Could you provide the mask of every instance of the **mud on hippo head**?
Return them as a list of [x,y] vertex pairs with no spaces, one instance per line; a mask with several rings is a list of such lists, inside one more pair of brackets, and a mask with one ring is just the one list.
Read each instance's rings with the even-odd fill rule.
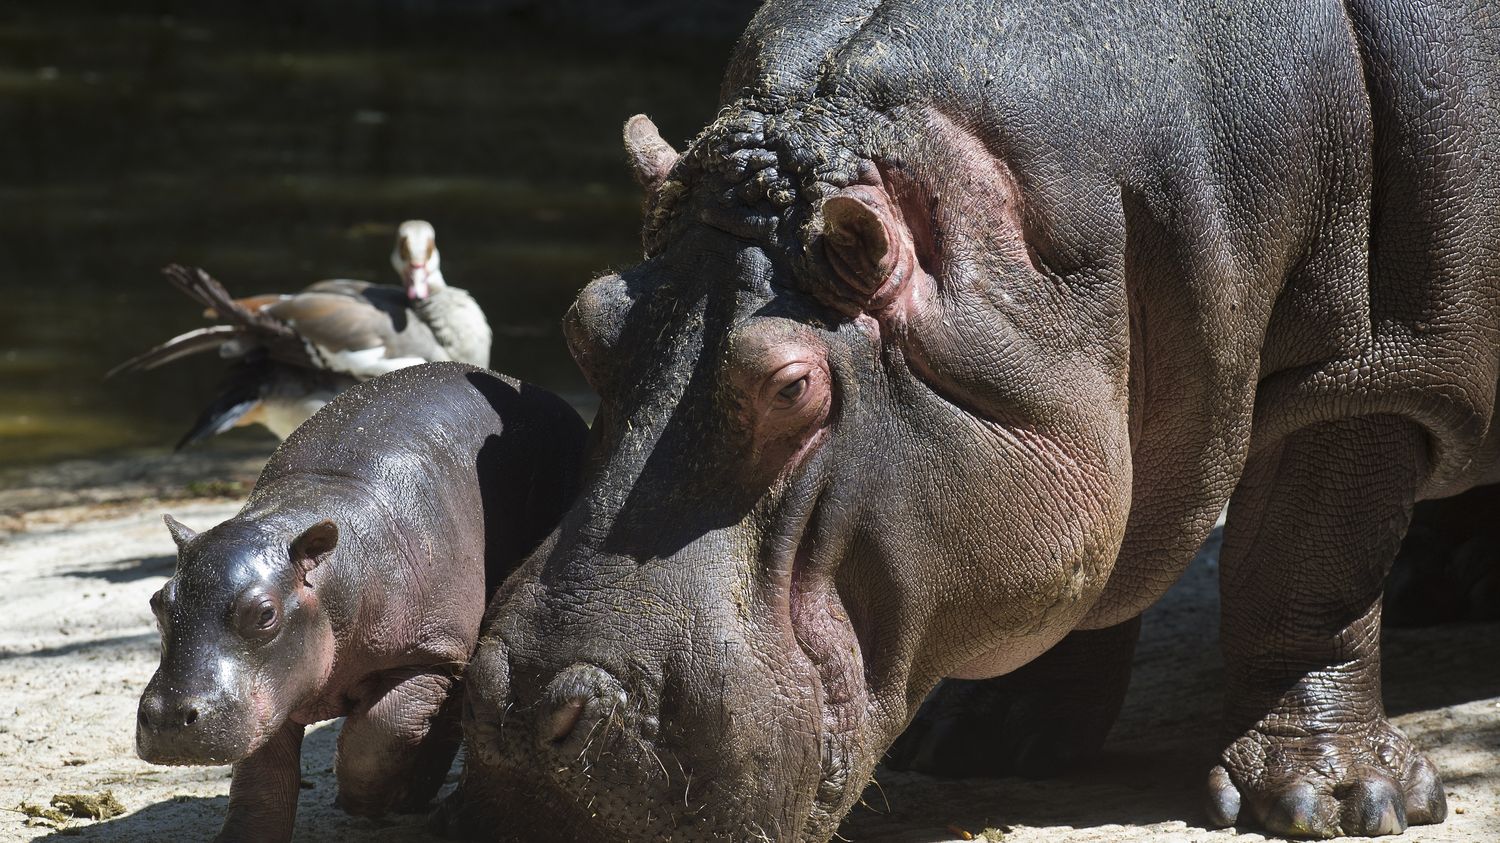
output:
[[991,676],[1013,670],[1067,633],[1101,589],[1120,543],[1129,493],[1126,350],[1089,344],[1058,285],[1032,261],[1021,227],[1015,181],[992,157],[961,159],[969,139],[947,124],[924,125],[927,142],[949,145],[941,173],[925,183],[891,151],[859,155],[817,136],[818,120],[746,109],[721,118],[679,158],[642,117],[626,125],[627,147],[653,202],[647,208],[647,260],[630,271],[597,279],[580,294],[564,324],[574,356],[601,397],[583,492],[559,529],[497,595],[488,634],[471,666],[466,726],[475,780],[489,781],[501,833],[519,838],[826,840],[926,693],[943,676]]
[[270,526],[232,519],[199,535],[168,515],[164,519],[179,548],[175,574],[150,600],[161,634],[161,662],[139,701],[137,724],[137,752],[146,761],[165,764],[220,764],[238,761],[256,750],[282,726],[289,714],[318,690],[333,668],[334,631],[306,577],[335,550],[339,532],[333,521],[323,520],[284,536],[269,534]]

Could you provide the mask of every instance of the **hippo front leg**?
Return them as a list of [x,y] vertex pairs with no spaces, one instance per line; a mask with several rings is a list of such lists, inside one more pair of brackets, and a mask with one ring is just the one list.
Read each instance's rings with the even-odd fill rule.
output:
[[1427,442],[1421,431],[1405,419],[1383,416],[1347,420],[1306,429],[1252,457],[1230,506],[1221,559],[1228,726],[1235,736],[1210,776],[1209,814],[1219,826],[1251,819],[1280,834],[1303,837],[1396,834],[1411,824],[1438,823],[1447,811],[1437,770],[1385,716],[1380,689],[1379,639],[1382,585],[1410,516],[1415,490],[1425,466]]
[[340,735],[336,760],[336,772],[339,784],[338,805],[350,814],[377,817],[391,811],[411,812],[424,810],[441,787],[461,740],[455,679],[450,675],[427,672],[404,672],[383,678],[367,704],[348,716]]
[[241,841],[289,841],[292,836],[300,788],[300,751],[305,727],[288,720],[268,742],[249,756],[234,764],[227,816],[223,827],[215,839],[216,843],[237,843]]

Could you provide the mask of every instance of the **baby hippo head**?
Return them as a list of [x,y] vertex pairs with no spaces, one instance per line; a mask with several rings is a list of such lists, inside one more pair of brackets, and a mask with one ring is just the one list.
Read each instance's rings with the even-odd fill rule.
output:
[[175,573],[150,600],[161,634],[160,664],[140,699],[137,722],[137,752],[146,761],[163,764],[220,764],[238,761],[257,750],[296,712],[313,703],[332,672],[335,648],[333,627],[308,576],[336,550],[339,530],[330,519],[286,526],[234,518],[198,535],[168,515],[164,519],[179,549]]

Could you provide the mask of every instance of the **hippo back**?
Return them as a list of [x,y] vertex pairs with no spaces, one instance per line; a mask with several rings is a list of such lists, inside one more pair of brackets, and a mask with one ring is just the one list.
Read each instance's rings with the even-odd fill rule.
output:
[[[441,362],[405,368],[360,384],[344,392],[295,431],[270,457],[245,508],[247,512],[278,495],[271,491],[291,478],[318,475],[359,486],[387,512],[418,514],[413,523],[454,525],[468,522],[475,506],[482,510],[487,593],[492,592],[506,573],[555,526],[574,494],[586,425],[562,399],[540,388],[466,364]],[[444,536],[427,537],[441,547]]]

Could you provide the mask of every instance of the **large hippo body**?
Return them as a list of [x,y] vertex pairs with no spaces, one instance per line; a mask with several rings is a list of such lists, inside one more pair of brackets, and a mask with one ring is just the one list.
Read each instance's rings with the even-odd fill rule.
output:
[[479,635],[488,595],[554,525],[572,500],[586,429],[574,410],[551,393],[464,364],[438,363],[404,369],[347,390],[296,430],[273,454],[244,507],[232,518],[198,535],[167,517],[180,550],[175,574],[151,601],[162,630],[162,661],[141,699],[136,741],[142,758],[159,763],[234,763],[229,809],[219,840],[290,840],[299,792],[300,748],[305,725],[345,715],[336,758],[340,805],[355,814],[424,809],[442,784],[459,743],[457,687]]
[[[1222,555],[1228,736],[1209,783],[1211,820],[1304,835],[1389,833],[1445,815],[1438,773],[1385,718],[1379,694],[1380,585],[1415,501],[1498,480],[1494,418],[1500,338],[1500,24],[1481,0],[1220,3],[924,0],[833,3],[775,0],[763,6],[732,57],[719,116],[680,156],[640,117],[626,125],[627,150],[648,193],[644,264],[586,287],[565,322],[575,357],[603,398],[580,497],[557,531],[501,590],[472,669],[466,730],[474,750],[459,806],[519,839],[826,840],[939,679],[983,680],[1060,663],[1096,699],[1119,699],[1138,617],[1178,577],[1228,501],[1231,511]],[[984,713],[927,732],[912,764],[936,768]],[[1064,734],[1039,734],[1025,753],[1080,753]],[[1075,732],[1099,741],[1114,710],[1098,705]]]

